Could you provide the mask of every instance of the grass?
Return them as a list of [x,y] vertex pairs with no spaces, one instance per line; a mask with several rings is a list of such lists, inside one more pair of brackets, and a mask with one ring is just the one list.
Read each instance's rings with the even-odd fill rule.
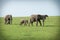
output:
[[[45,26],[43,27],[39,25],[38,24],[37,28],[34,22],[34,26],[30,26],[29,28],[29,26],[19,25],[20,20],[23,19],[25,18],[24,17],[15,17],[13,19],[13,23],[11,25],[7,24],[9,25],[4,24],[4,19],[2,18],[0,18],[0,40],[60,40],[59,36],[60,38],[60,29],[59,25],[60,27],[59,22],[60,16],[52,16],[48,17],[45,21]],[[25,17],[27,19],[29,20],[29,18],[27,17]]]

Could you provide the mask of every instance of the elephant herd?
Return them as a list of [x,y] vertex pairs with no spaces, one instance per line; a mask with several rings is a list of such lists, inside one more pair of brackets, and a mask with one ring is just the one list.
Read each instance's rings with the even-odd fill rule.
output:
[[[33,23],[36,22],[36,26],[38,26],[38,21],[40,25],[40,26],[44,26],[44,22],[47,16],[48,18],[48,15],[42,15],[38,14],[36,15],[31,15],[29,18],[29,20],[24,19],[20,21],[20,25],[24,24],[25,25],[29,24],[29,26],[32,25],[33,27]],[[13,20],[12,15],[6,15],[4,19],[5,20],[5,24],[12,24],[12,18]],[[41,22],[42,19],[42,24]]]

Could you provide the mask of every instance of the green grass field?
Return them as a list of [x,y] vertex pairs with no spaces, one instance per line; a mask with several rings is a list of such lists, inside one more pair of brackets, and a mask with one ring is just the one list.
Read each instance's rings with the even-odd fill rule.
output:
[[[0,40],[60,40],[60,24],[58,23],[60,23],[59,19],[60,21],[60,16],[52,16],[48,17],[45,21],[45,23],[44,27],[39,25],[38,24],[37,28],[34,22],[34,26],[29,26],[19,25],[20,20],[23,19],[25,18],[24,17],[15,17],[13,19],[13,23],[9,25],[8,23],[8,25],[4,24],[4,20],[1,16],[0,19]],[[27,19],[29,20],[29,18],[27,17],[25,17]]]

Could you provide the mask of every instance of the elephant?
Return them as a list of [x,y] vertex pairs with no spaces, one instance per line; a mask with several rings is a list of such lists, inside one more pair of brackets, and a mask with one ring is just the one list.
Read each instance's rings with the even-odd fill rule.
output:
[[22,21],[21,19],[20,25],[24,24],[25,25],[29,24],[28,23],[28,20],[23,19]]
[[[29,26],[31,24],[33,27],[33,22],[36,22],[36,26],[38,26],[38,21],[40,24],[40,26],[45,26],[44,25],[44,20],[45,22],[46,17],[48,17],[48,15],[42,15],[39,14],[35,15],[31,15],[30,19],[30,23]],[[42,19],[43,24],[43,25],[42,25],[41,21]]]
[[12,15],[6,15],[4,19],[5,20],[5,24],[12,24]]

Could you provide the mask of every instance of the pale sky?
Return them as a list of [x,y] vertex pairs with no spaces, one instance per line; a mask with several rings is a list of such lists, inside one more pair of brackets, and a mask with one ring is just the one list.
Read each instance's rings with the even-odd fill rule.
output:
[[1,8],[0,12],[1,10],[1,15],[0,16],[4,16],[10,14],[14,17],[25,16],[29,16],[33,14],[40,14],[45,15],[46,14],[50,16],[60,16],[59,11],[59,7],[58,2],[54,1],[42,0],[44,1],[40,0],[34,0],[36,1],[32,0],[30,0],[26,1],[28,0],[24,1],[26,0],[20,1],[22,0],[16,1],[18,0],[14,1],[15,0],[11,1],[13,0],[10,0],[6,1],[2,1],[1,3],[1,7],[0,8]]

